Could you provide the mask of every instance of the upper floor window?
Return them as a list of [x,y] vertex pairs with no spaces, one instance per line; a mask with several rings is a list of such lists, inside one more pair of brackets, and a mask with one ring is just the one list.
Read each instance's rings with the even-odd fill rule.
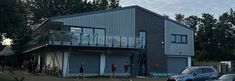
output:
[[139,35],[141,40],[142,48],[146,48],[146,32],[141,31],[140,33],[139,31]]
[[187,35],[173,34],[172,35],[172,43],[187,43]]

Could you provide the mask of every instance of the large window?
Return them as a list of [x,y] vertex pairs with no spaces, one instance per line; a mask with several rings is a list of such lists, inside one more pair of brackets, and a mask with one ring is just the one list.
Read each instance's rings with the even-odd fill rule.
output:
[[145,48],[146,46],[146,32],[139,32],[140,37],[141,41],[142,48]]
[[93,43],[100,45],[100,44],[103,45],[105,44],[105,30],[103,29],[94,29],[95,42]]
[[76,42],[80,42],[82,44],[92,44],[90,45],[94,44],[101,45],[99,44],[104,45],[105,43],[105,29],[101,28],[95,28],[79,27],[71,27],[71,30],[69,31],[73,32],[73,36],[74,40],[72,41]]
[[82,42],[85,44],[94,44],[93,38],[94,34],[93,29],[91,28],[81,28],[83,29],[82,32],[83,37],[82,40],[83,38]]
[[187,35],[173,34],[172,35],[172,43],[187,43]]

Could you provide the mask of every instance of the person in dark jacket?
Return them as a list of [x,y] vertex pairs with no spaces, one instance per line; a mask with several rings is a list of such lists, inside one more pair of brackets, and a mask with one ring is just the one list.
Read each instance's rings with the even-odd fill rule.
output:
[[128,62],[125,62],[124,65],[124,78],[128,78],[128,74],[129,66]]
[[85,75],[84,77],[84,65],[82,63],[80,66],[80,70],[79,68],[80,72],[79,77],[82,77],[84,80]]

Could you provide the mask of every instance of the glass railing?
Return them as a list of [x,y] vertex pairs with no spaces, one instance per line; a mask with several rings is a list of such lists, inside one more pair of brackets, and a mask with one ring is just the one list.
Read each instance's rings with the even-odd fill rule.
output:
[[91,34],[85,34],[77,32],[61,31],[50,31],[49,33],[45,34],[42,36],[38,36],[38,38],[33,40],[34,43],[40,44],[57,45],[62,45],[79,46],[88,46],[103,47],[107,47],[124,48],[142,48],[142,43],[140,38],[133,37],[117,36],[100,35],[96,34],[97,35]]

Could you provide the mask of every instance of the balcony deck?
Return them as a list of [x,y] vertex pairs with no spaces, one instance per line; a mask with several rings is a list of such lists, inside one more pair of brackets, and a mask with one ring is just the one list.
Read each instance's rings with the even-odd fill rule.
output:
[[135,37],[114,36],[101,35],[95,34],[97,35],[91,34],[85,34],[77,32],[61,31],[50,31],[50,32],[45,34],[36,36],[33,41],[30,42],[30,48],[26,51],[24,52],[28,52],[32,50],[35,50],[35,48],[43,47],[44,46],[50,45],[57,46],[55,45],[62,46],[79,46],[95,48],[102,47],[109,48],[113,48],[130,49],[142,49],[143,47],[143,41],[141,38]]

